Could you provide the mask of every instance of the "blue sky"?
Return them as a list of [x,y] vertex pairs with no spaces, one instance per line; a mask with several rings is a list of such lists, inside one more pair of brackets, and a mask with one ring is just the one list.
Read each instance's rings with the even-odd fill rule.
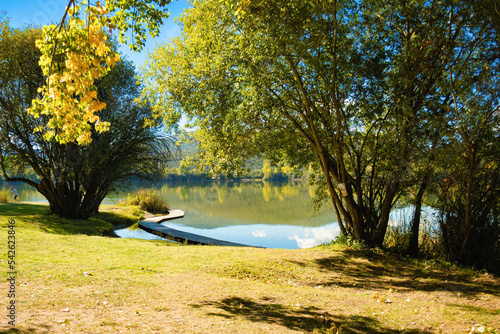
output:
[[[8,12],[6,16],[10,18],[10,26],[18,28],[28,25],[38,25],[53,24],[58,22],[62,19],[68,0],[0,0],[0,11]],[[180,15],[184,9],[189,7],[188,0],[172,0],[168,7],[170,15],[160,30],[160,35],[155,39],[148,37],[145,48],[139,53],[133,52],[126,46],[121,46],[120,51],[126,55],[128,59],[133,61],[138,68],[144,64],[148,51],[153,52],[155,48],[156,44],[166,42],[180,33],[180,29],[174,21],[174,18]]]

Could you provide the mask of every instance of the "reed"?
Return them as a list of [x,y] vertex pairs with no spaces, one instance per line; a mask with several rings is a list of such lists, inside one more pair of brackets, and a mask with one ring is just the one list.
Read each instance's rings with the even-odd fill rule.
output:
[[150,213],[157,214],[163,214],[169,212],[169,206],[167,202],[154,191],[145,189],[141,189],[132,194],[128,194],[127,199],[128,204],[133,205],[137,205],[141,210],[146,211]]
[[0,191],[0,203],[7,203],[8,201],[8,195],[9,197],[8,191],[4,188],[3,187]]

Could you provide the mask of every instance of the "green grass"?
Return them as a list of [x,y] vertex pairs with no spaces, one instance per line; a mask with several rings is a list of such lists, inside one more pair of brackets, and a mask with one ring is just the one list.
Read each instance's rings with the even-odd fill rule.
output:
[[[206,246],[187,246],[166,241],[111,238],[106,235],[110,227],[131,224],[141,212],[130,206],[102,207],[103,213],[88,221],[64,220],[50,214],[46,205],[0,204],[1,248],[7,250],[6,231],[9,219],[15,219],[18,320],[16,329],[0,325],[0,333],[258,333],[415,333],[467,333],[474,327],[483,326],[485,333],[499,333],[500,281],[493,276],[436,262],[400,259],[378,250],[355,249],[339,245],[331,245],[301,250],[261,249]],[[2,251],[1,266],[7,268],[7,251]],[[0,304],[5,305],[8,301],[6,292],[0,294]],[[2,270],[4,278],[8,270]]]
[[0,207],[0,216],[14,219],[21,218],[20,223],[22,227],[35,227],[45,232],[65,235],[70,234],[83,234],[87,235],[110,236],[114,235],[113,230],[118,226],[126,227],[135,224],[144,213],[136,207],[123,205],[119,206],[101,206],[101,212],[97,215],[92,217],[87,220],[68,219],[52,214],[51,213],[47,204],[4,203]]

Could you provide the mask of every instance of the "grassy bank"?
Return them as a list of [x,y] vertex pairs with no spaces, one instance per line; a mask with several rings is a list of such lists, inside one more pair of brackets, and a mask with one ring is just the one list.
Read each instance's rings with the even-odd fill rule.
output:
[[[299,250],[259,249],[203,246],[185,246],[168,242],[112,238],[109,232],[115,225],[131,225],[140,213],[134,207],[103,207],[104,212],[90,221],[69,221],[50,215],[46,206],[23,204],[0,204],[0,216],[3,277],[8,279],[7,236],[9,218],[16,221],[16,328],[9,328],[3,315],[0,332],[5,333],[298,333],[467,333],[473,328],[493,333],[500,328],[500,281],[490,275],[460,269],[444,264],[395,259],[390,255],[377,251],[349,249],[340,245]],[[8,283],[3,279],[0,296],[0,305],[8,305]]]

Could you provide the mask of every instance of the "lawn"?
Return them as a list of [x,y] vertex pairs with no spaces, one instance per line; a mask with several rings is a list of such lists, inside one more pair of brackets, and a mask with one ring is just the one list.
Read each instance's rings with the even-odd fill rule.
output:
[[188,246],[169,242],[113,238],[109,232],[116,225],[132,225],[141,213],[133,207],[102,207],[103,213],[89,221],[74,221],[61,219],[49,214],[47,206],[28,204],[0,204],[0,215],[3,281],[0,296],[0,305],[9,305],[8,247],[7,242],[9,220],[15,220],[16,298],[16,327],[7,326],[8,317],[2,316],[0,333],[467,333],[471,332],[498,333],[500,328],[500,280],[492,275],[464,269],[437,261],[419,261],[396,257],[379,250],[360,250],[337,245],[298,250],[264,249],[205,246]]

